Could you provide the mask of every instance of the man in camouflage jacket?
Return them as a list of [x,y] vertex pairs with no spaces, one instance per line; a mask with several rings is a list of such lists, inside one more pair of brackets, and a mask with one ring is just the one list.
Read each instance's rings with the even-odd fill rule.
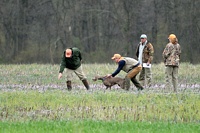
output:
[[[147,40],[147,36],[144,34],[143,33],[140,37],[141,41],[138,45],[136,51],[136,55],[140,64],[146,63],[147,66],[150,66],[152,62],[153,58],[154,50],[153,45]],[[149,86],[150,88],[151,84],[152,76],[151,67],[143,67],[141,73],[140,71],[139,79],[140,83],[144,86],[146,85],[145,83],[145,79],[146,80],[148,88]]]

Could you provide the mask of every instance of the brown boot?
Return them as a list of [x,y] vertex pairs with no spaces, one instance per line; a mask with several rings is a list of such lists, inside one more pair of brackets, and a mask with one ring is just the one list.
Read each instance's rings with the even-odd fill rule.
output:
[[85,79],[83,80],[82,81],[87,90],[91,89],[90,88],[90,87],[87,80]]
[[72,87],[71,85],[71,81],[68,81],[66,82],[68,91],[71,91]]

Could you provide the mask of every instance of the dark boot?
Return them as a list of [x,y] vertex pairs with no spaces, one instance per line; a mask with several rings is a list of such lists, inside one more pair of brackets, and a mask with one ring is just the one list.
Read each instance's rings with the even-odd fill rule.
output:
[[87,90],[91,89],[90,88],[90,87],[87,80],[85,79],[83,80],[82,81]]
[[137,81],[136,77],[132,77],[134,78],[131,78],[132,83],[135,85],[138,90],[143,90],[144,89],[142,85]]
[[66,82],[68,91],[71,91],[72,87],[71,85],[71,81],[68,81]]

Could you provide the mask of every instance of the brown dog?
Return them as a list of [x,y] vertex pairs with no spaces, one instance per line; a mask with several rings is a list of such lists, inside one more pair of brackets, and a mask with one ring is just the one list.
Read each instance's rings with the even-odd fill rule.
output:
[[107,78],[106,76],[96,76],[93,80],[92,78],[93,81],[102,80],[103,83],[106,87],[106,89],[110,88],[110,90],[112,86],[118,84],[118,86],[120,86],[123,90],[124,88],[124,79],[123,79],[119,77],[111,77]]

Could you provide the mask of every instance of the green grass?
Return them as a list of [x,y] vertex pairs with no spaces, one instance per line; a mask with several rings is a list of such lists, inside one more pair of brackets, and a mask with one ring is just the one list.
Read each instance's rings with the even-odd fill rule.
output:
[[171,133],[197,133],[200,131],[200,127],[199,124],[176,123],[158,122],[141,122],[127,121],[123,122],[111,121],[97,121],[91,120],[73,121],[69,121],[65,120],[67,121],[41,121],[19,122],[6,122],[0,123],[0,127],[5,127],[0,130],[3,133],[40,133],[44,132],[53,133],[102,133],[133,133],[131,132],[140,133]]
[[[114,71],[118,67],[114,64],[83,64],[83,69],[88,78],[93,90],[91,91],[87,91],[80,80],[75,76],[72,82],[73,88],[71,92],[66,91],[65,76],[65,72],[63,75],[64,77],[60,80],[57,79],[59,69],[59,65],[24,64],[16,65],[0,65],[0,122],[0,132],[15,132],[72,132],[114,132],[148,132],[172,132],[176,133],[188,132],[193,133],[200,132],[200,91],[200,87],[191,87],[200,83],[200,65],[193,65],[188,63],[184,63],[180,65],[179,74],[179,85],[185,85],[177,94],[173,93],[163,92],[161,87],[146,89],[142,92],[138,92],[132,85],[133,90],[127,91],[120,89],[105,90],[105,88],[100,81],[94,82],[91,79],[98,74],[101,75],[105,75]],[[153,73],[153,85],[161,85],[165,83],[164,74],[164,64],[155,64],[152,69]],[[122,72],[118,75],[122,77],[126,74]]]
[[185,94],[151,94],[153,93],[135,94],[121,91],[109,92],[104,93],[99,91],[90,93],[83,91],[80,93],[75,92],[53,91],[46,91],[45,93],[41,93],[36,91],[32,91],[26,92],[21,91],[19,92],[5,92],[1,93],[0,106],[1,107],[0,112],[1,114],[0,119],[4,121],[16,121],[39,120],[61,120],[65,119],[76,120],[92,119],[99,120],[104,120],[108,121],[112,120],[119,121],[149,121],[154,122],[158,121],[173,122],[180,122],[178,123],[187,122],[198,123],[200,119],[200,95],[191,93]]

